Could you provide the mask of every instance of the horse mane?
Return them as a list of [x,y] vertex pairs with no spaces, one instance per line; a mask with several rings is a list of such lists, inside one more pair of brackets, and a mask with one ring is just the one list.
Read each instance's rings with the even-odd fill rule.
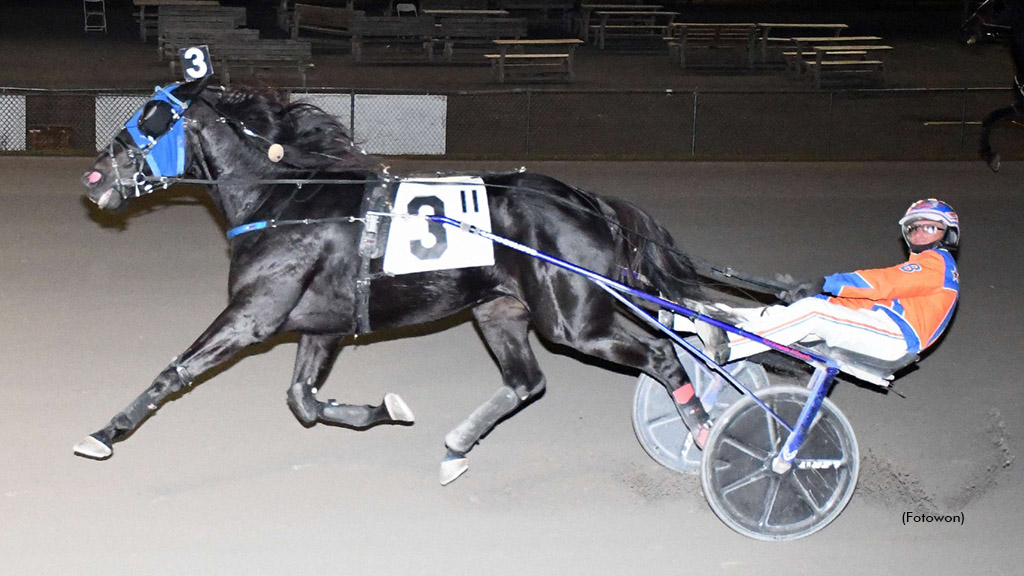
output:
[[287,96],[275,90],[244,87],[232,87],[225,90],[214,106],[216,111],[230,120],[241,123],[246,128],[258,135],[260,148],[276,142],[285,148],[285,157],[281,164],[285,168],[326,171],[369,170],[380,164],[354,143],[348,131],[336,118],[315,105],[303,102],[289,102]]

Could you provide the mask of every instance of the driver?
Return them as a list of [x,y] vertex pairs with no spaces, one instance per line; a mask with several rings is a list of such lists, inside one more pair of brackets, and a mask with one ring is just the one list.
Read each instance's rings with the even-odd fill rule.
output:
[[[781,344],[788,345],[806,340],[824,340],[829,347],[841,348],[887,361],[896,360],[909,353],[918,353],[936,342],[948,325],[958,300],[959,278],[954,256],[959,244],[959,225],[957,213],[947,203],[934,199],[915,201],[898,221],[911,254],[905,263],[890,267],[830,275],[816,282],[804,284],[784,295],[782,299],[792,304],[752,309],[733,309],[719,305],[721,309],[740,319],[739,327]],[[727,343],[708,350],[721,363],[746,357],[767,350],[765,345],[731,334]]]

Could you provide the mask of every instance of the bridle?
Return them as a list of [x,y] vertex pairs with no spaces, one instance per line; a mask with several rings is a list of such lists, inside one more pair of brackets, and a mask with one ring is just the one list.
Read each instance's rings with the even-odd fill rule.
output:
[[[185,142],[184,124],[191,121],[183,117],[190,104],[189,100],[183,101],[174,96],[173,92],[179,85],[171,87],[156,87],[153,97],[126,122],[123,131],[114,138],[108,147],[114,178],[113,189],[125,200],[137,198],[155,191],[159,187],[166,188],[173,182],[165,175],[176,176],[184,172]],[[125,175],[117,159],[116,145],[121,147],[131,164],[131,172]],[[144,173],[147,165],[155,178],[151,178]],[[150,156],[159,151],[159,156],[155,158]]]
[[[148,177],[144,172],[146,152],[134,144],[126,142],[118,134],[108,147],[108,152],[111,158],[111,163],[115,178],[114,179],[113,188],[125,201],[152,193],[156,190],[158,184],[162,184],[162,188],[167,188],[172,182],[165,178],[156,179]],[[116,158],[115,143],[119,145],[125,150],[125,154],[132,163],[133,169],[129,174],[123,174]]]

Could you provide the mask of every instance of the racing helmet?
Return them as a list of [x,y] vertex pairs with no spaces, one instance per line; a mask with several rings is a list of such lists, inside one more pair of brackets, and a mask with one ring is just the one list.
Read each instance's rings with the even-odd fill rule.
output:
[[[899,221],[904,239],[912,251],[917,252],[939,246],[954,250],[958,248],[960,231],[958,215],[950,205],[937,199],[923,199],[915,202],[907,209],[904,215]],[[937,242],[926,246],[916,246],[911,244],[909,239],[910,225],[921,220],[940,222],[946,227],[946,232],[943,238]]]

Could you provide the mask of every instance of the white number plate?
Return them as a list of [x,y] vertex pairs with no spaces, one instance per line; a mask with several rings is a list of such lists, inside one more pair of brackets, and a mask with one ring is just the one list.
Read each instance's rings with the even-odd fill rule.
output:
[[203,45],[186,48],[179,50],[179,57],[185,80],[190,81],[197,80],[214,74],[208,46]]
[[396,216],[391,223],[383,267],[384,272],[393,275],[470,267],[494,265],[494,244],[486,239],[455,228],[421,218],[399,216],[408,214],[414,216],[443,215],[490,232],[491,224],[485,187],[481,178],[449,177],[434,179],[419,179],[401,182],[397,192],[394,209]]

